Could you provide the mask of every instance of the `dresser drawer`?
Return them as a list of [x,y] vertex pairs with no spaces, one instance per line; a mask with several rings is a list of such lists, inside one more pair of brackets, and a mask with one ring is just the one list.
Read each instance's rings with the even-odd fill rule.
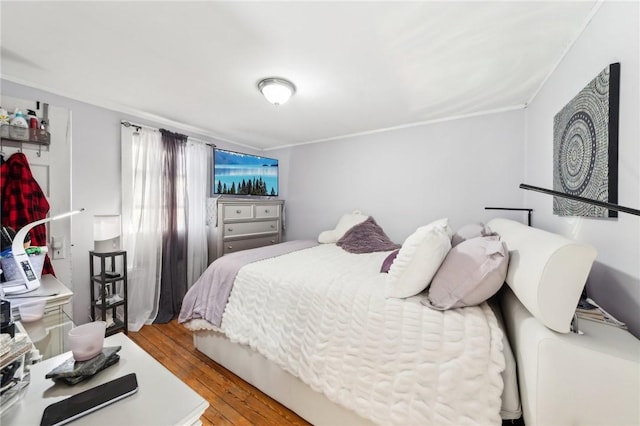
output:
[[224,236],[236,236],[257,234],[270,233],[274,233],[278,232],[278,223],[277,219],[272,221],[251,222],[233,223],[226,223],[223,228]]
[[252,205],[224,205],[223,214],[224,220],[245,219],[251,219],[253,216]]
[[278,234],[273,236],[230,241],[225,241],[223,244],[223,254],[233,253],[238,251],[260,247],[279,243],[279,238]]
[[275,204],[273,205],[255,205],[255,218],[275,218],[279,217],[280,206]]

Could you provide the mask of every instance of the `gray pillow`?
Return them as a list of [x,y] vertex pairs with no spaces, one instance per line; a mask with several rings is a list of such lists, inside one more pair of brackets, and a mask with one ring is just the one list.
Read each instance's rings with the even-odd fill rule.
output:
[[507,272],[509,257],[508,251],[497,235],[470,239],[463,242],[452,248],[433,278],[426,297],[421,302],[425,305],[441,310],[477,305],[488,299],[498,291],[504,282]]
[[464,226],[457,230],[452,237],[451,243],[452,247],[454,247],[464,241],[475,238],[496,235],[488,226],[480,222],[475,223],[471,223]]
[[375,221],[371,216],[363,222],[354,226],[345,233],[336,243],[336,245],[351,253],[367,253],[383,251],[396,250],[399,246],[390,240],[379,225]]

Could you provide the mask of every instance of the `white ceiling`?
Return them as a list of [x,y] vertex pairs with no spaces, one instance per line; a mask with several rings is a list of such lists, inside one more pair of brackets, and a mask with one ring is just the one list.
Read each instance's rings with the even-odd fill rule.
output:
[[[344,136],[489,111],[523,107],[533,96],[585,25],[597,1],[493,2],[190,2],[35,2],[3,0],[0,4],[2,57],[1,74],[5,79],[168,124],[182,123],[181,129],[261,149],[332,139]],[[260,79],[273,76],[288,78],[297,86],[297,94],[287,103],[277,108],[266,102],[255,86]]]

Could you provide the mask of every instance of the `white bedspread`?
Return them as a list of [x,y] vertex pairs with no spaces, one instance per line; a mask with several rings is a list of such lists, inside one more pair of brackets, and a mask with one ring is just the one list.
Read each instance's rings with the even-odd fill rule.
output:
[[428,425],[500,424],[501,393],[503,385],[500,373],[504,366],[502,350],[502,333],[488,305],[440,312],[420,304],[418,297],[402,300],[384,298],[385,275],[378,272],[386,253],[350,254],[332,244],[325,245],[250,264],[242,268],[238,274],[220,328],[231,340],[248,345],[332,400],[379,424]]

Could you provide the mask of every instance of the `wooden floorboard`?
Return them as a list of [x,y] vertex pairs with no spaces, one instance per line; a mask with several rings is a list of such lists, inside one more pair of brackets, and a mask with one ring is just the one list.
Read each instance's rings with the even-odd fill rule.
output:
[[209,406],[200,420],[206,425],[310,425],[304,419],[216,363],[194,348],[191,332],[175,321],[165,324],[146,325],[138,332],[129,332],[129,337],[176,376],[209,402]]

